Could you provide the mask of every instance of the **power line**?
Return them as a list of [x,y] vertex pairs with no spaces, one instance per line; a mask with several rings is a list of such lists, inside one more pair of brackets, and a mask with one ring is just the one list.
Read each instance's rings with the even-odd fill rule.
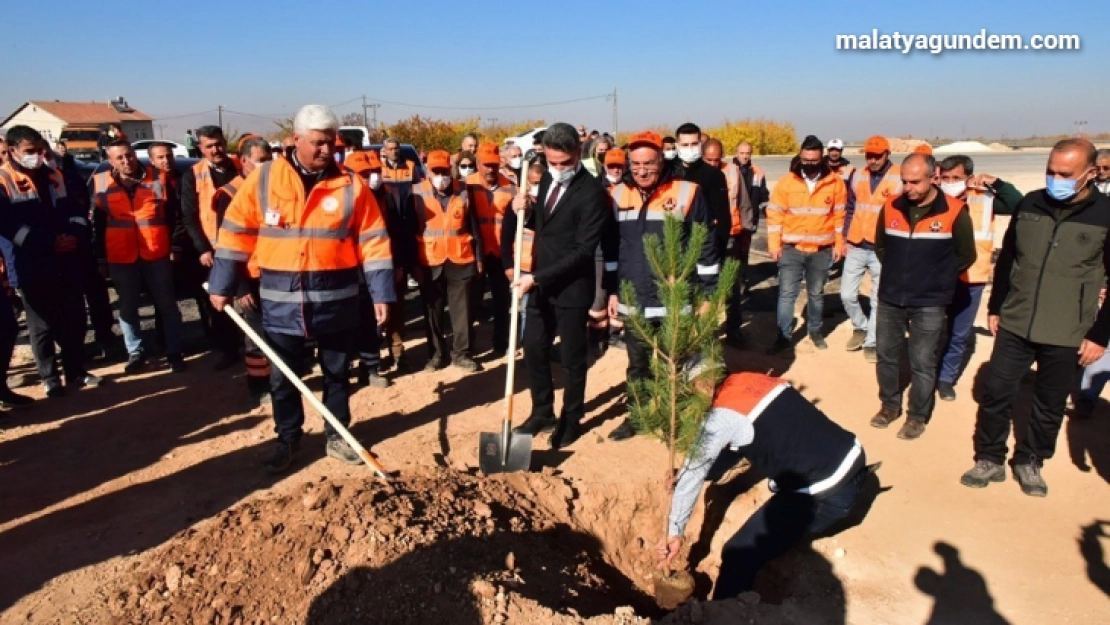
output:
[[607,99],[613,95],[611,94],[600,95],[567,100],[541,103],[503,106],[481,107],[448,106],[424,104],[416,104],[399,102],[379,99],[369,99],[375,102],[397,106],[416,108],[429,108],[436,109],[476,111],[479,110],[506,110],[536,108],[561,105],[594,100]]
[[168,116],[153,116],[155,119],[162,120],[181,119],[179,118],[194,117],[199,116],[216,112],[216,108],[207,110],[195,113],[183,114]]

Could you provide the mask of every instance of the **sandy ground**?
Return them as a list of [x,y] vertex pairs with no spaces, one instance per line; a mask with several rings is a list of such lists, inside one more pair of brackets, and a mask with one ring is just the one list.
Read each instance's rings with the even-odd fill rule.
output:
[[[730,370],[775,371],[795,383],[832,418],[857,434],[872,461],[884,462],[879,475],[884,488],[862,524],[793,558],[797,570],[778,571],[764,600],[778,603],[795,592],[822,614],[822,623],[1100,623],[1110,611],[1110,415],[1103,403],[1093,420],[1064,423],[1057,456],[1044,467],[1051,494],[1045,500],[1023,496],[1013,480],[976,492],[958,484],[960,474],[970,466],[974,414],[973,385],[993,343],[980,319],[976,350],[952,403],[940,402],[925,437],[910,443],[866,424],[878,407],[875,373],[859,354],[842,350],[852,330],[840,309],[834,283],[828,290],[830,349],[820,353],[804,340],[792,358],[764,356],[763,349],[773,341],[774,268],[761,253],[753,253],[748,350],[725,352]],[[321,421],[308,410],[308,432],[294,471],[280,478],[267,477],[259,467],[272,445],[272,423],[267,414],[248,409],[242,371],[213,373],[211,356],[192,356],[188,374],[173,376],[163,369],[121,379],[119,365],[96,370],[111,380],[106,386],[5,415],[0,425],[0,623],[89,623],[82,615],[176,535],[202,528],[230,507],[262,497],[297,496],[306,483],[321,480],[371,480],[369,472],[324,459]],[[506,362],[487,356],[482,373],[466,375],[454,369],[400,376],[389,389],[359,389],[352,402],[355,435],[372,446],[388,468],[409,472],[438,466],[471,471],[475,466],[478,431],[498,431]],[[610,350],[589,372],[586,435],[568,451],[550,452],[544,435],[537,437],[534,468],[553,467],[556,474],[607,492],[654,491],[667,458],[662,444],[645,438],[614,444],[604,438],[623,416],[624,351]],[[751,496],[728,507],[710,547],[714,550],[751,513]],[[418,360],[423,354],[421,320],[412,319],[410,348]],[[607,513],[601,505],[580,526],[604,527]],[[794,577],[821,591],[808,598],[790,582]],[[527,415],[529,399],[521,384],[517,402],[520,416]],[[643,549],[651,548],[662,530],[644,530]],[[1027,386],[1017,413],[1027,412],[1031,395]],[[478,346],[488,352],[489,338],[483,327]],[[717,553],[707,554],[710,571]]]

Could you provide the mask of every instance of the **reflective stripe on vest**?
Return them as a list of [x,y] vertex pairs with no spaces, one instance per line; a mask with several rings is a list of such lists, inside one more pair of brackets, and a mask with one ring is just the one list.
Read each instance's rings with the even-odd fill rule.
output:
[[993,207],[995,196],[990,190],[979,190],[969,189],[965,198],[972,221],[977,254],[976,261],[961,276],[961,280],[968,283],[979,284],[989,282],[991,275],[992,258],[994,247],[994,230],[993,226],[994,218]]
[[159,260],[168,256],[170,252],[170,234],[165,215],[165,190],[160,176],[155,177],[154,169],[150,168],[131,194],[107,171],[93,177],[95,207],[105,213],[105,246],[107,261],[114,264],[131,264],[140,259],[150,261]]
[[742,228],[741,222],[742,218],[740,214],[740,185],[743,184],[740,168],[736,163],[729,162],[723,170],[726,180],[728,192],[731,221],[730,236],[734,236],[738,234]]
[[691,182],[680,180],[672,180],[661,187],[657,188],[648,200],[645,210],[642,196],[639,190],[628,187],[624,182],[616,185],[609,191],[614,203],[615,216],[618,222],[634,221],[641,219],[641,212],[647,221],[663,221],[669,215],[684,219],[690,207],[697,185]]
[[214,184],[211,174],[210,167],[207,160],[202,160],[193,165],[192,170],[195,176],[195,188],[200,225],[206,237],[212,246],[216,247],[217,235],[217,220],[213,204],[214,199],[217,189]]
[[871,172],[868,168],[859,169],[853,183],[853,191],[855,198],[855,207],[848,235],[848,242],[858,244],[864,242],[873,243],[879,213],[887,200],[902,193],[902,184],[900,176],[900,167],[892,164],[872,193],[871,186]]
[[[290,239],[308,238],[342,240],[347,238],[350,234],[354,208],[354,174],[346,172],[350,183],[344,188],[342,204],[343,214],[341,221],[343,225],[341,229],[301,227],[287,224],[280,226],[263,225],[259,231],[259,237]],[[271,168],[269,163],[264,163],[259,176],[259,205],[262,212],[260,223],[265,224],[265,216],[270,207],[270,196],[269,192]]]
[[449,198],[447,209],[443,208],[429,181],[425,180],[414,187],[414,196],[419,198],[420,206],[416,207],[417,213],[422,225],[417,235],[419,260],[425,266],[438,266],[449,260],[457,265],[464,265],[475,261],[472,234],[468,225],[468,195],[464,185],[457,181],[453,183],[455,193]]
[[[31,177],[15,170],[9,162],[0,167],[0,184],[5,188],[11,204],[32,201],[38,201],[40,197]],[[63,177],[58,170],[42,165],[50,170],[49,174],[51,181],[51,204],[56,207],[59,199],[64,199],[67,195]]]

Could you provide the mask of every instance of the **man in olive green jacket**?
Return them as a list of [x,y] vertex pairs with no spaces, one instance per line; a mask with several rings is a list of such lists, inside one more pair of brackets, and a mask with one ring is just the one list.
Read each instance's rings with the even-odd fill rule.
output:
[[1047,496],[1047,486],[1041,474],[1041,463],[1053,455],[1069,392],[1073,389],[1078,368],[1100,359],[1110,338],[1110,306],[1099,304],[1099,293],[1110,267],[1110,198],[1095,191],[1096,157],[1095,146],[1085,139],[1070,139],[1058,142],[1049,155],[1045,188],[1026,195],[1013,214],[996,267],[992,292],[988,305],[988,324],[996,338],[978,412],[974,441],[976,465],[960,478],[964,485],[980,488],[1005,479],[1004,467],[1013,405],[1022,379],[1033,362],[1037,363],[1033,408],[1027,427],[1018,434],[1012,463],[1014,475],[1026,495]]

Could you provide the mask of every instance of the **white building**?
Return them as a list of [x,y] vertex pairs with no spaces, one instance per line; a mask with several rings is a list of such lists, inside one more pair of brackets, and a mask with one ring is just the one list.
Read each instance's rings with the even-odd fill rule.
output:
[[110,102],[85,102],[29,101],[5,118],[0,127],[6,129],[16,125],[27,125],[39,131],[48,141],[53,142],[60,138],[62,130],[69,125],[96,125],[105,130],[110,123],[119,124],[126,136],[132,140],[156,138],[153,131],[153,118],[148,115],[130,107],[122,96]]

